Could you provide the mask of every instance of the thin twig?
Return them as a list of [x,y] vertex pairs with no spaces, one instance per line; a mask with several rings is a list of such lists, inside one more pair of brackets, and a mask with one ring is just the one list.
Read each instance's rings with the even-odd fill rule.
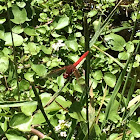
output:
[[50,105],[56,98],[57,97],[58,97],[63,88],[64,88],[69,81],[71,79],[67,79],[63,86],[58,90],[59,91],[55,93],[45,106],[44,108]]

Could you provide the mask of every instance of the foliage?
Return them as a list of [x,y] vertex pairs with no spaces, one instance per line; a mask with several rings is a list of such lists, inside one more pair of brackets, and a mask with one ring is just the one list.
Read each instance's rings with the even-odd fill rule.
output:
[[[72,1],[68,0],[46,0],[18,1],[14,0],[10,1],[4,0],[0,0],[0,138],[10,140],[17,139],[21,140],[28,139],[37,139],[33,135],[45,139],[64,139],[68,140],[79,139],[108,139],[112,140],[117,139],[131,139],[140,138],[140,122],[139,111],[140,101],[139,97],[140,93],[139,80],[140,54],[138,53],[140,42],[140,34],[139,30],[140,24],[140,2],[137,0],[132,1],[102,0],[94,0],[90,1],[82,0],[76,0]],[[71,79],[65,80],[62,75],[55,77],[48,76],[53,70],[76,62],[88,47],[90,47],[90,53],[87,58],[90,62],[87,68],[90,73],[89,80],[90,85],[85,84],[87,77],[81,76],[78,80],[72,75]],[[82,76],[82,66],[80,62],[79,67],[79,71]],[[85,107],[87,102],[89,107]],[[88,111],[88,120],[86,113]]]

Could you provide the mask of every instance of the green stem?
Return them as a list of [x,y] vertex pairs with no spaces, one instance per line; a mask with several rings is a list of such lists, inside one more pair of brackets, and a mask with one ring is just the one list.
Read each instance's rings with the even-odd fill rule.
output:
[[18,75],[17,70],[17,66],[16,53],[14,42],[13,33],[12,32],[12,28],[10,20],[10,16],[8,7],[7,2],[8,1],[5,2],[7,9],[7,16],[8,18],[10,31],[11,35],[12,42],[13,46],[12,44],[13,48],[14,61],[15,71],[17,83],[17,91],[18,97],[18,101],[20,101],[20,97],[19,88]]
[[93,45],[94,49],[95,48],[109,57],[120,66],[124,69],[125,66],[120,62],[116,59],[110,55],[99,48],[97,46]]
[[[89,113],[88,109],[88,105],[89,91],[89,79],[90,65],[90,60],[89,55],[88,55],[85,62],[85,83],[86,87],[85,85],[86,91],[86,119],[87,123],[88,135],[88,139],[89,137],[89,116],[88,111]],[[88,51],[89,51],[89,29],[87,21],[87,15],[85,15],[84,18],[84,30],[85,44],[85,52]]]
[[38,103],[38,106],[42,113],[45,119],[49,126],[50,130],[51,130],[53,135],[55,139],[55,140],[59,140],[58,139],[57,135],[56,135],[52,125],[51,124],[46,114],[44,109],[40,98],[38,93],[37,92],[34,84],[32,82],[32,88],[33,90]]
[[58,92],[55,93],[45,106],[44,108],[50,105],[56,98],[57,97],[58,97],[63,88],[64,88],[69,81],[71,79],[67,79],[64,84],[58,91]]

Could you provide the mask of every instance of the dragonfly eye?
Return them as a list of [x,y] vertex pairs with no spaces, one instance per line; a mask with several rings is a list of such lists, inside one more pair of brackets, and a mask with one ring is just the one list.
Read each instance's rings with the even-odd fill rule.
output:
[[70,74],[64,73],[63,76],[66,80],[67,79],[69,75]]

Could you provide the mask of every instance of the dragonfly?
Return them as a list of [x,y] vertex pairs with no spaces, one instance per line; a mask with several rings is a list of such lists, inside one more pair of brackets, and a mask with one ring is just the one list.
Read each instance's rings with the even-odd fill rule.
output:
[[72,73],[74,73],[75,77],[78,78],[80,77],[80,75],[77,69],[76,68],[77,65],[88,55],[89,51],[86,52],[73,64],[66,66],[63,67],[59,69],[53,71],[48,75],[54,75],[52,74],[58,73],[63,70],[65,70],[64,74],[63,72],[63,76],[65,79],[69,78]]

